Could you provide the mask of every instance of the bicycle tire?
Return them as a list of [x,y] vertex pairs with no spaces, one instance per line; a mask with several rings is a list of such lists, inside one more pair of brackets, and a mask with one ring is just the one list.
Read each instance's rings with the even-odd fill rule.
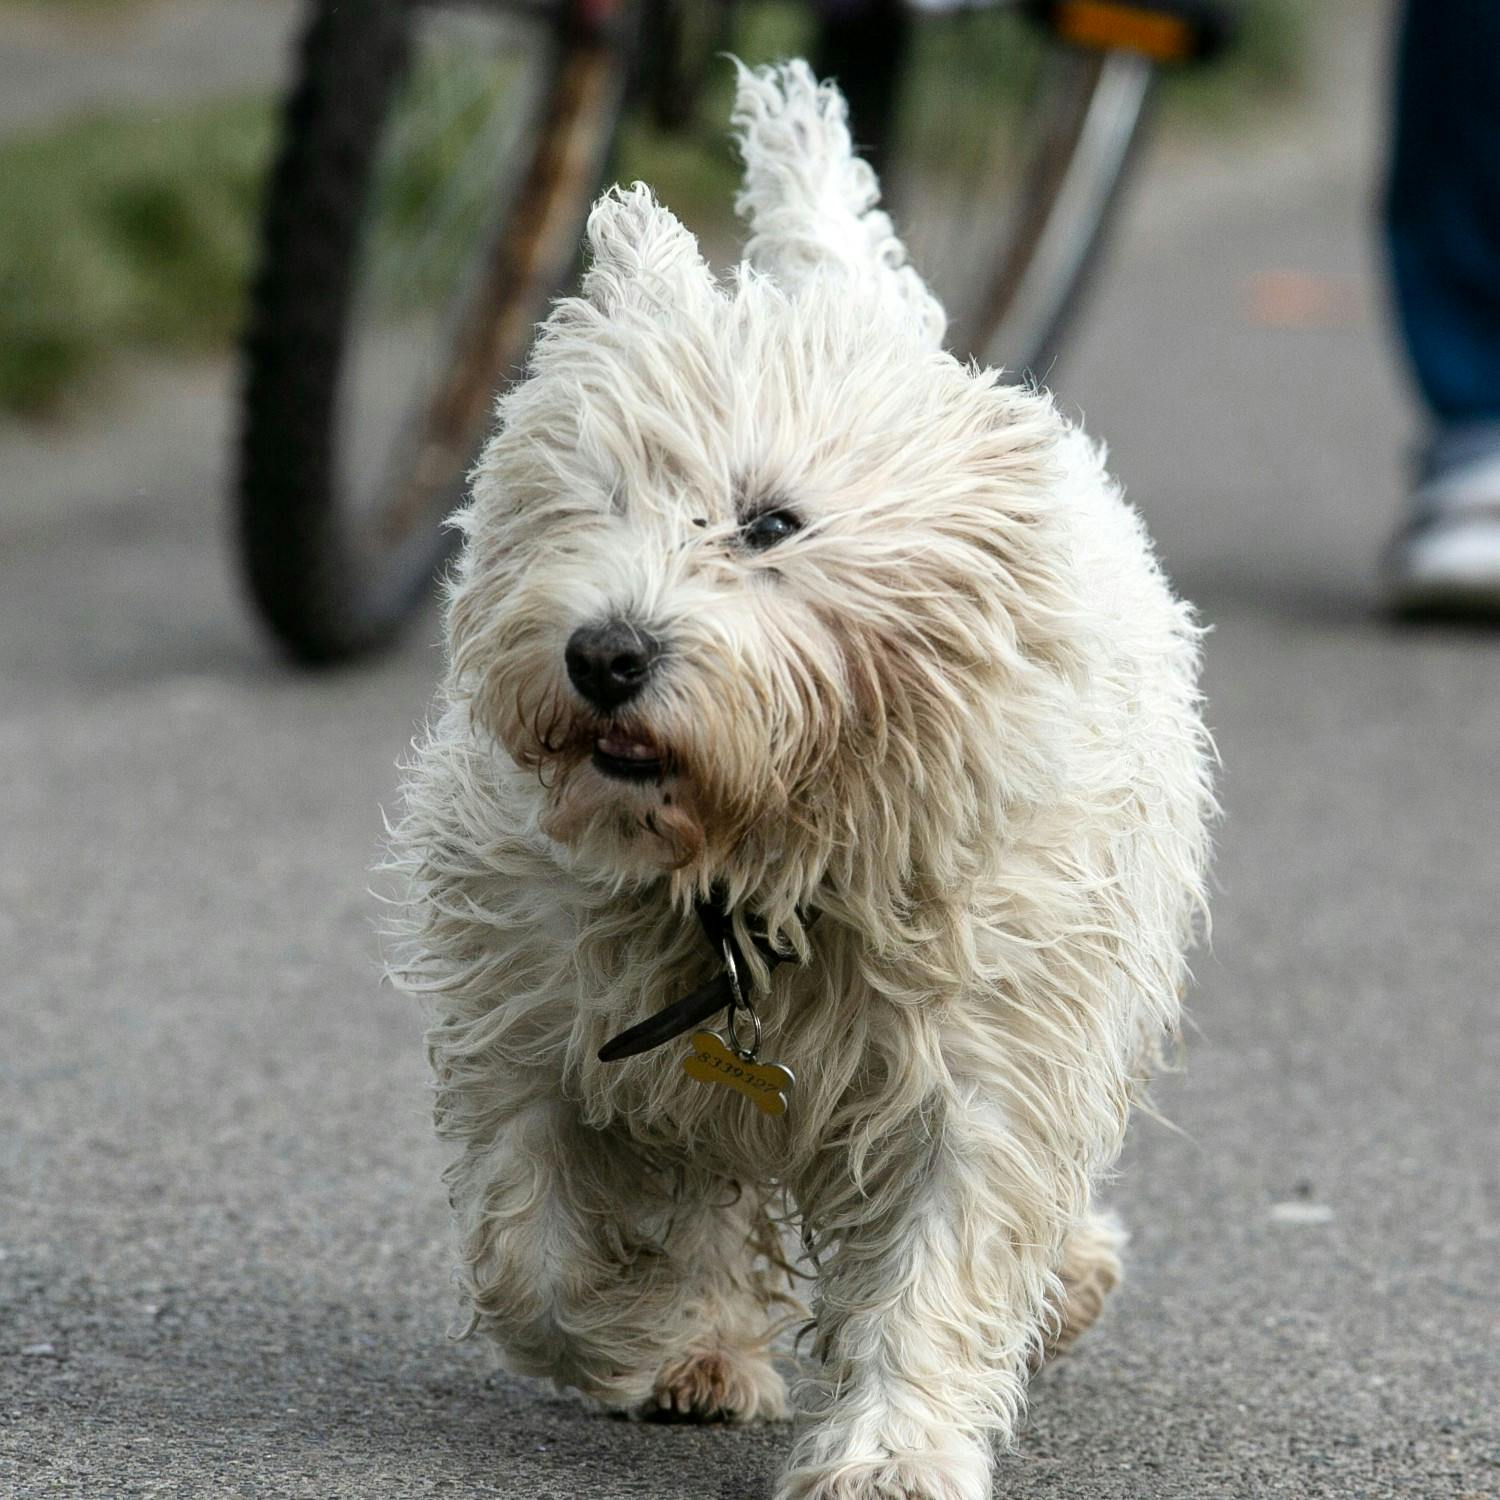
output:
[[1050,102],[1059,117],[1034,164],[1035,179],[1024,196],[1017,235],[992,264],[979,315],[955,329],[955,338],[978,358],[1006,362],[1009,351],[1026,379],[1049,376],[1064,339],[1089,290],[1144,137],[1155,78],[1153,65],[1137,53],[1102,52],[1072,55],[1059,63],[1078,77]]
[[[916,14],[901,0],[877,0],[876,4],[820,23],[816,56],[822,74],[844,79],[856,136],[882,175],[887,201],[916,263],[950,311],[949,346],[959,356],[1001,365],[1019,379],[1046,377],[1098,258],[1130,167],[1138,153],[1156,71],[1151,59],[1136,52],[1066,48],[1026,21],[1044,49],[1017,128],[991,126],[997,148],[1004,133],[1034,144],[1029,159],[1020,165],[1004,196],[1010,210],[972,255],[963,256],[962,276],[950,272],[930,245],[933,210],[911,200],[910,183],[921,182],[929,162],[918,161],[901,113],[913,89],[917,49],[944,28],[1024,26],[1016,6],[947,15]],[[994,202],[1003,195],[975,190],[953,194],[969,204]],[[982,142],[973,155],[982,164],[985,153]]]
[[381,255],[370,222],[373,177],[411,61],[420,6],[410,0],[315,0],[301,47],[298,78],[286,105],[281,150],[269,183],[263,217],[263,251],[244,342],[237,522],[244,579],[257,614],[286,653],[302,665],[334,664],[390,642],[427,590],[452,541],[439,522],[460,495],[463,479],[490,424],[495,388],[520,365],[535,321],[576,265],[579,235],[623,107],[626,52],[596,24],[580,22],[585,6],[554,6],[538,114],[529,131],[503,216],[461,251],[460,293],[434,316],[441,350],[430,385],[404,392],[403,422],[417,427],[376,497],[354,494],[350,471],[360,443],[390,436],[348,430],[353,342],[362,291]]

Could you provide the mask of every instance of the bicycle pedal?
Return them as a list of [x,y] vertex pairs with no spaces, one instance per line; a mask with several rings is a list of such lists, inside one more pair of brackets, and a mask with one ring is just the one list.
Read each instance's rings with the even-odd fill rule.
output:
[[1051,31],[1061,42],[1087,50],[1135,52],[1164,65],[1208,60],[1231,41],[1234,18],[1230,8],[1213,0],[1026,0],[1025,11]]

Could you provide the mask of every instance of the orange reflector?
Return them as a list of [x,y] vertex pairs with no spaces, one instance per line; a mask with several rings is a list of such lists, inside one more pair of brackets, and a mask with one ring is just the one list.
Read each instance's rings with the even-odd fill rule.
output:
[[1053,24],[1059,36],[1070,43],[1089,48],[1127,50],[1141,53],[1161,62],[1182,61],[1194,54],[1196,37],[1192,27],[1180,18],[1132,5],[1112,3],[1108,0],[1062,0],[1055,10]]

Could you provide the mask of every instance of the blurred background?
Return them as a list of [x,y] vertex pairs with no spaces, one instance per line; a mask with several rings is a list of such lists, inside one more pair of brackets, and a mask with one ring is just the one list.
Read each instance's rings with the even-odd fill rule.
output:
[[[370,876],[402,756],[441,670],[436,610],[421,604],[394,642],[333,671],[307,672],[265,629],[243,586],[244,523],[234,521],[244,329],[266,191],[304,10],[291,0],[0,0],[0,954],[0,1494],[99,1495],[737,1495],[766,1491],[787,1439],[780,1431],[690,1432],[604,1422],[568,1398],[489,1372],[483,1350],[447,1343],[446,1230],[416,1013],[381,985]],[[1016,1492],[1078,1496],[1500,1495],[1500,1330],[1489,1283],[1500,1253],[1498,643],[1482,630],[1392,625],[1380,611],[1376,558],[1400,512],[1423,423],[1392,335],[1374,210],[1387,146],[1394,8],[1384,0],[1252,0],[1237,44],[1215,65],[1166,76],[1086,297],[1036,372],[1104,440],[1175,581],[1210,624],[1206,689],[1225,765],[1214,950],[1200,958],[1185,1071],[1159,1090],[1172,1130],[1143,1121],[1111,1196],[1135,1232],[1131,1279],[1105,1328],[1037,1384],[1028,1431],[1001,1476]],[[489,101],[537,84],[522,46],[483,52],[460,26],[422,56],[466,63],[406,83],[408,115],[431,125],[383,154],[394,282],[363,293],[357,382],[344,393],[350,470],[374,487],[411,446],[398,399],[417,363],[443,358],[451,250],[500,200],[471,166]],[[1001,148],[1023,130],[1028,56],[1018,21],[989,13],[964,32],[918,29],[888,150],[902,231],[958,315],[968,319],[1007,179]],[[735,257],[728,64],[711,63],[687,120],[646,89],[623,114],[610,176],[647,179],[726,267]],[[801,6],[743,4],[725,41],[752,62],[817,46]]]
[[[11,202],[0,252],[0,413],[12,418],[75,417],[102,405],[122,354],[197,356],[226,352],[242,325],[260,225],[261,191],[271,164],[300,7],[281,0],[3,0],[5,55],[0,123],[6,134],[0,172]],[[929,137],[921,161],[931,175],[958,169],[949,142],[986,138],[1036,47],[1024,25],[993,11],[958,32],[918,29],[909,131]],[[731,208],[739,170],[725,130],[733,89],[729,65],[712,59],[694,118],[687,129],[659,129],[649,101],[632,109],[619,144],[614,176],[649,180],[727,264],[734,260],[736,230]],[[1297,0],[1254,0],[1233,53],[1221,67],[1168,79],[1168,133],[1233,137],[1275,118],[1298,93],[1310,17]],[[428,76],[413,87],[430,123],[423,141],[406,144],[399,166],[406,201],[429,197],[463,165],[462,146],[479,131],[451,101],[463,91],[490,104],[526,58],[474,47],[474,35],[460,31],[446,53],[431,49]],[[816,23],[809,10],[790,3],[741,5],[732,23],[712,36],[750,62],[813,53]],[[469,74],[455,83],[455,53],[461,53]],[[912,236],[920,243],[925,223],[914,212]]]

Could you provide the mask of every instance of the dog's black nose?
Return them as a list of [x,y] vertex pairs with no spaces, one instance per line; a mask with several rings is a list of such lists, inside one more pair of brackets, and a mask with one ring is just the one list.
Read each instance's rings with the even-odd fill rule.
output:
[[602,711],[611,711],[634,697],[645,684],[661,651],[659,642],[639,627],[618,618],[601,624],[581,627],[572,634],[565,649],[565,662],[569,679],[580,694],[592,705]]

